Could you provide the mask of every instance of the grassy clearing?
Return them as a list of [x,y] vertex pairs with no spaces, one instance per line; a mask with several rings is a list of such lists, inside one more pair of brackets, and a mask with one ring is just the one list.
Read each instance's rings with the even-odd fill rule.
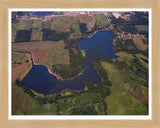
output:
[[111,92],[111,94],[115,94],[127,91],[130,87],[130,85],[128,85],[124,86],[124,76],[126,80],[129,79],[125,74],[126,73],[120,72],[114,67],[115,66],[106,62],[103,62],[101,63],[105,70],[107,70],[109,79],[112,83]]
[[[130,60],[134,59],[135,58],[133,55],[126,52],[119,52],[115,54],[121,57],[118,58],[119,61],[123,61],[124,62],[128,65],[131,65]],[[148,68],[148,64],[141,59],[140,58],[140,57],[146,59],[144,60],[148,60],[148,58],[142,54],[139,53],[134,55],[137,56],[139,60],[143,66]]]
[[45,105],[40,105],[36,100],[31,97],[29,97],[31,96],[23,91],[25,90],[15,85],[13,85],[12,88],[12,115],[56,115],[56,113],[57,107],[55,103],[49,104],[51,103],[43,104]]
[[47,65],[51,65],[62,64],[69,64],[69,53],[67,49],[63,49],[61,50],[57,50],[47,51]]
[[19,23],[12,23],[12,42],[14,42],[16,33],[18,30],[29,30],[31,28],[32,22],[33,21],[27,20],[20,20]]
[[19,31],[19,23],[12,23],[12,32],[15,33],[18,29]]
[[93,28],[95,23],[95,19],[94,16],[89,16],[84,14],[82,15],[78,15],[79,22],[82,23],[86,23],[87,24],[87,28],[90,29],[92,29]]
[[107,112],[108,115],[144,115],[148,114],[148,108],[138,100],[134,97],[133,97],[131,93],[125,92],[121,92],[123,93],[117,93],[119,94],[112,95],[106,98],[105,100],[108,105]]
[[98,103],[100,98],[102,97],[97,93],[85,93],[87,94],[83,94],[77,97],[75,97],[75,100],[76,104],[81,104],[94,103]]
[[133,38],[133,40],[135,44],[139,50],[144,51],[148,49],[148,45],[146,44],[144,44],[144,43],[140,37],[139,35],[135,35]]
[[111,91],[111,95],[106,97],[105,101],[107,104],[107,114],[110,115],[135,115],[133,114],[140,115],[144,115],[148,114],[148,107],[143,104],[142,102],[135,98],[131,92],[130,93],[130,88],[134,87],[135,86],[139,86],[134,84],[137,84],[133,82],[126,73],[121,71],[117,70],[115,66],[106,62],[101,62],[102,65],[108,73],[108,76],[111,82],[112,82]]
[[85,57],[86,57],[86,53],[85,50],[81,50],[82,56]]
[[12,69],[17,68],[15,67],[20,67],[22,64],[27,63],[29,64],[29,62],[27,54],[23,53],[20,53],[12,52]]
[[60,40],[61,41],[45,41],[33,42],[29,42],[13,43],[12,46],[12,50],[19,51],[29,51],[44,50],[46,51],[51,50],[60,50],[64,49],[64,41]]
[[32,27],[33,28],[42,28],[42,22],[43,24],[42,19],[35,19],[37,20],[33,20]]
[[50,29],[51,27],[51,21],[47,21],[49,20],[45,21],[44,20],[42,28],[45,29]]
[[36,29],[32,29],[31,36],[30,42],[31,41],[41,41],[42,40],[43,32],[39,31],[41,30]]
[[63,96],[67,96],[72,94],[72,92],[70,90],[66,89],[62,91],[61,94]]
[[39,104],[32,98],[29,96],[30,95],[23,92],[25,91],[21,88],[16,86],[12,86],[12,113],[13,115],[17,115],[32,114],[32,112],[35,112],[39,110],[40,108]]
[[136,29],[137,27],[138,32],[144,31],[148,31],[148,25],[135,25]]
[[31,20],[20,20],[19,23],[12,23],[12,28],[15,33],[17,30],[29,30],[31,28],[32,22]]
[[96,20],[96,25],[99,26],[105,26],[109,25],[109,23],[107,17],[103,14],[96,14],[94,15]]
[[32,21],[30,20],[20,20],[19,24],[18,25],[18,30],[29,30],[30,29],[32,25]]
[[12,52],[12,64],[21,63],[25,63],[28,59],[28,58],[25,53],[18,53]]
[[99,100],[102,97],[99,94],[95,93],[83,93],[85,94],[81,94],[73,97],[72,96],[70,97],[64,98],[57,101],[57,105],[58,113],[61,115],[69,115],[67,114],[79,115],[83,114],[84,115],[91,114],[89,115],[96,114],[102,114],[103,116],[104,112],[103,107],[103,104],[100,103]]
[[76,29],[79,27],[76,25],[79,25],[77,17],[65,16],[61,16],[63,17],[53,17],[52,20],[51,25],[51,29],[56,30],[63,31],[67,32],[65,31],[70,31],[70,28],[73,27],[73,30],[75,26],[77,26]]

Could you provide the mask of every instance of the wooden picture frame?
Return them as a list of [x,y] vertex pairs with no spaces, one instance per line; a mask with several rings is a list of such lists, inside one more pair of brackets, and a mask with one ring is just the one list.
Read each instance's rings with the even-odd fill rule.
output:
[[[48,0],[34,0],[36,1],[17,0],[15,1],[11,0],[3,1],[5,0],[0,0],[0,17],[1,15],[0,22],[0,83],[1,87],[0,92],[0,102],[1,100],[0,109],[0,127],[4,128],[17,127],[15,128],[38,127],[75,127],[79,128],[84,127],[113,127],[118,128],[127,127],[152,128],[150,127],[156,128],[160,127],[160,117],[159,119],[160,111],[160,90],[159,86],[160,82],[159,77],[159,73],[160,69],[158,63],[159,65],[159,46],[158,44],[160,40],[159,33],[160,35],[159,25],[160,27],[160,18],[158,14],[160,13],[160,4],[159,0],[140,0],[142,1],[136,0],[132,1],[122,0],[118,0],[112,1],[108,0],[104,1],[96,1],[92,0],[90,1],[78,0],[70,1],[60,0],[62,1],[56,0],[52,1]],[[82,120],[84,119],[78,120],[9,120],[8,116],[9,110],[9,103],[8,101],[9,97],[8,93],[9,87],[8,89],[9,68],[8,61],[9,63],[8,45],[9,37],[8,39],[9,34],[8,15],[10,8],[150,8],[152,11],[152,39],[152,77],[152,119],[150,120],[119,120],[121,119],[115,120]]]

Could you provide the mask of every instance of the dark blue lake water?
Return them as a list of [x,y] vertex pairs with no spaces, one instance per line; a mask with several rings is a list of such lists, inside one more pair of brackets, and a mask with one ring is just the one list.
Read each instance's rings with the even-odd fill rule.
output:
[[125,15],[130,15],[131,13],[130,12],[126,12],[126,13],[123,14]]
[[112,58],[118,59],[117,58],[119,57],[115,55],[115,54],[112,47],[112,43],[114,39],[115,35],[112,32],[104,30],[102,31],[100,31],[95,34],[94,34],[92,38],[88,38],[84,39],[79,42],[79,48],[82,50],[86,50],[86,55],[87,63],[84,71],[81,75],[76,78],[75,78],[72,80],[66,80],[62,81],[57,79],[54,75],[50,74],[46,66],[42,65],[35,65],[33,64],[32,68],[29,72],[24,78],[21,82],[21,85],[25,87],[28,87],[34,90],[39,93],[48,94],[52,94],[59,93],[63,90],[65,89],[78,90],[83,90],[85,86],[84,83],[85,82],[89,82],[93,84],[97,84],[101,82],[101,78],[100,77],[97,73],[93,67],[91,63],[92,59],[96,58],[105,57],[113,59]]
[[42,11],[43,12],[40,11],[32,13],[32,15],[35,15],[41,17],[39,16],[44,16],[53,14],[53,12],[49,11],[44,11],[46,12]]

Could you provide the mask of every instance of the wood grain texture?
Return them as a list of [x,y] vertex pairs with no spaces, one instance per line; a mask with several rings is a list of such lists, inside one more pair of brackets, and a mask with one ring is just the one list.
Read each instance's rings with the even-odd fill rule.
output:
[[[62,0],[0,0],[0,128],[54,128],[52,127],[61,128],[108,128],[106,127],[113,128],[125,128],[123,127],[130,128],[159,128],[160,126],[160,81],[160,49],[159,51],[160,45],[160,1],[158,0],[100,0]],[[152,120],[92,120],[53,120],[8,120],[8,9],[11,8],[152,8]]]

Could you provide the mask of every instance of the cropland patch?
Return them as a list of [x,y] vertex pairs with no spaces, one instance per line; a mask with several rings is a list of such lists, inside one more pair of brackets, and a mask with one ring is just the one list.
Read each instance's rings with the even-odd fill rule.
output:
[[30,29],[32,25],[32,21],[30,20],[20,20],[18,26],[18,30],[29,30]]
[[92,29],[94,26],[96,21],[95,20],[94,16],[92,15],[93,16],[89,16],[84,14],[82,15],[78,15],[79,22],[82,23],[86,23],[87,24],[87,28],[90,29]]
[[31,65],[30,56],[26,53],[20,53],[12,52],[12,83],[15,83],[16,79],[21,79],[27,74],[31,67]]
[[137,27],[138,32],[144,31],[148,31],[148,25],[135,25],[136,29]]
[[[55,30],[64,31],[66,32],[67,30],[69,32],[71,27],[73,26],[78,26],[79,22],[78,24],[78,18],[76,17],[66,16],[63,16],[59,17],[53,17],[52,20],[51,25],[51,29]],[[77,29],[79,27],[75,28]]]
[[12,86],[12,113],[22,115],[24,114],[23,111],[27,111],[28,113],[32,108],[33,110],[35,106],[34,105],[35,101],[27,94],[25,94],[22,88],[16,86]]
[[32,29],[31,36],[30,42],[31,41],[41,41],[42,40],[43,32],[42,32],[38,29]]
[[96,25],[99,26],[105,26],[109,25],[109,23],[107,17],[103,14],[96,14],[94,15],[96,20]]
[[148,45],[144,44],[140,37],[138,36],[140,35],[135,35],[133,38],[133,40],[138,49],[143,51],[148,49]]
[[42,50],[46,51],[45,50],[49,51],[47,50],[57,50],[64,49],[64,41],[60,40],[61,41],[47,41],[31,42],[24,42],[16,43],[12,43],[12,50],[15,51],[31,51]]
[[43,24],[42,19],[35,19],[34,21],[33,19],[32,28],[42,28],[42,22]]
[[62,64],[69,64],[69,53],[67,49],[62,49],[64,50],[56,50],[48,51],[47,54],[47,65],[51,65]]
[[44,51],[36,50],[38,51],[34,51],[30,52],[32,53],[33,60],[35,64],[45,64],[46,62],[46,53],[48,52]]

